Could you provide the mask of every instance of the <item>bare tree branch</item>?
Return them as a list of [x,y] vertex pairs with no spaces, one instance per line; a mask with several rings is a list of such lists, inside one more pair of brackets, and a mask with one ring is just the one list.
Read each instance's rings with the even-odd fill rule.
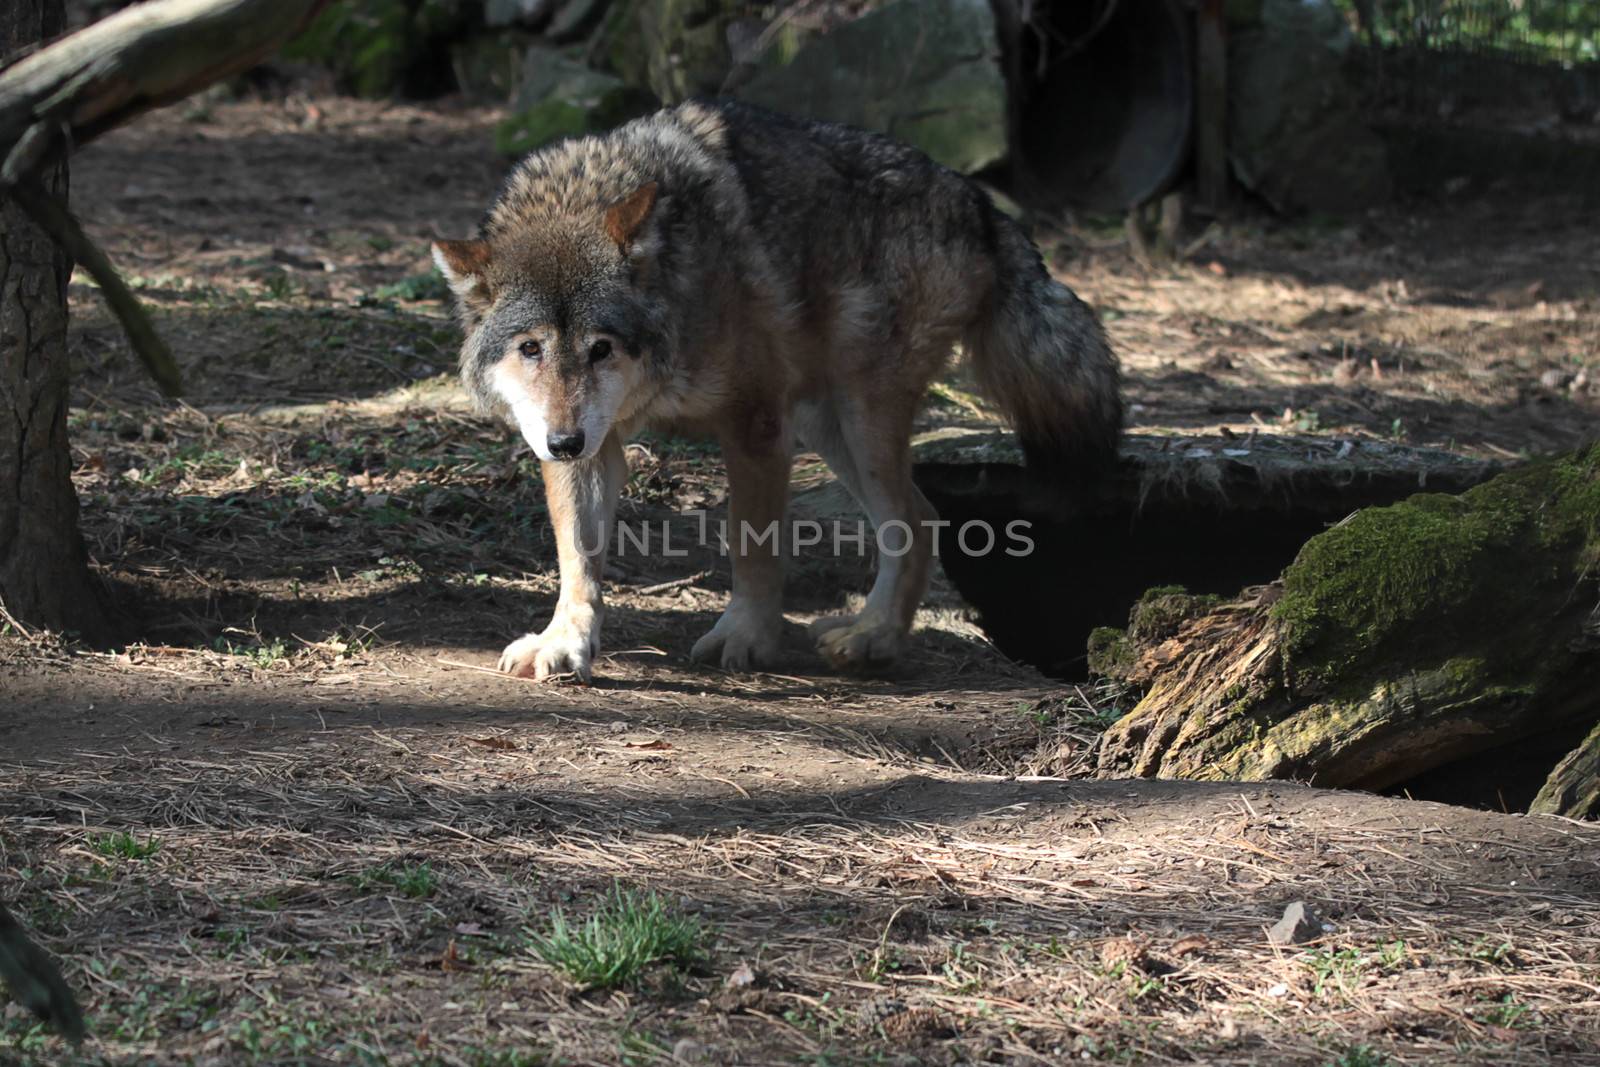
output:
[[63,203],[50,196],[35,180],[40,168],[55,158],[150,109],[172,103],[208,85],[249,68],[276,52],[328,4],[329,0],[152,0],[122,11],[21,58],[0,75],[0,186],[97,281],[141,361],[167,395],[177,395],[181,387],[178,366],[145,311],[104,253],[90,239]]
[[72,146],[80,145],[149,109],[177,101],[213,83],[254,66],[290,41],[330,0],[153,0],[124,10],[24,57],[0,74],[0,153],[8,155],[29,129],[42,120],[64,129]]

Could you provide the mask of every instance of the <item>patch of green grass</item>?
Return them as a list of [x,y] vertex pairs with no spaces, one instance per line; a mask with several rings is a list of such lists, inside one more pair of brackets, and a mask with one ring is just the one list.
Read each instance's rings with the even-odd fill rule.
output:
[[442,276],[435,270],[426,273],[410,276],[398,282],[378,287],[374,292],[374,296],[381,300],[398,300],[412,302],[431,300],[444,300],[450,295],[447,284]]
[[1314,992],[1320,997],[1331,988],[1344,996],[1352,993],[1366,974],[1373,971],[1387,973],[1401,969],[1406,961],[1408,949],[1404,940],[1381,942],[1371,952],[1352,947],[1335,950],[1321,949],[1303,954],[1300,959],[1315,976]]
[[299,283],[286,271],[280,270],[274,270],[263,279],[263,285],[268,298],[278,301],[286,301],[292,299],[300,289]]
[[261,1022],[246,1018],[237,1025],[230,1036],[233,1043],[256,1059],[270,1059],[275,1062],[304,1062],[330,1042],[332,1037],[328,1023],[321,1020],[307,1017],[293,1020]]
[[[57,1043],[54,1032],[47,1024],[38,1021],[30,1014],[19,1011],[14,1014],[0,1013],[0,1047],[23,1058],[21,1063],[46,1062],[41,1056]],[[32,1056],[40,1056],[38,1061],[31,1060]]]
[[471,1067],[544,1067],[551,1062],[543,1052],[517,1049],[495,1049],[479,1047],[471,1047],[461,1050],[449,1061],[425,1061],[431,1064],[435,1062],[440,1064],[464,1062]]
[[249,641],[236,642],[228,638],[220,636],[213,641],[213,646],[216,651],[244,658],[258,668],[269,668],[290,658],[290,650],[284,639],[278,638],[267,641],[253,635]]
[[1470,958],[1476,961],[1496,966],[1507,967],[1515,966],[1514,947],[1509,941],[1502,941],[1491,938],[1481,938],[1468,949]]
[[632,983],[652,964],[669,963],[682,970],[705,959],[706,932],[697,919],[680,913],[654,892],[642,893],[616,886],[601,899],[594,913],[580,925],[573,925],[560,907],[552,911],[545,932],[529,934],[529,945],[540,958],[564,971],[573,981],[589,989],[617,988]]
[[1486,1010],[1477,1015],[1480,1022],[1506,1028],[1521,1028],[1529,1026],[1531,1021],[1526,1017],[1531,1010],[1530,1005],[1516,999],[1513,994],[1507,993],[1499,1000],[1491,1003]]
[[359,889],[368,889],[377,886],[393,887],[409,899],[424,899],[432,895],[438,888],[438,879],[428,863],[414,864],[386,863],[350,877],[349,882]]
[[621,1063],[626,1067],[653,1063],[672,1062],[673,1058],[668,1048],[662,1040],[655,1035],[635,1030],[627,1030],[618,1035],[618,1049]]
[[91,850],[104,857],[114,859],[125,859],[139,861],[147,859],[156,854],[161,846],[158,840],[152,835],[142,842],[129,833],[120,831],[91,838],[89,843]]
[[1388,1067],[1392,1062],[1388,1056],[1369,1045],[1356,1045],[1348,1048],[1335,1059],[1328,1061],[1326,1067]]

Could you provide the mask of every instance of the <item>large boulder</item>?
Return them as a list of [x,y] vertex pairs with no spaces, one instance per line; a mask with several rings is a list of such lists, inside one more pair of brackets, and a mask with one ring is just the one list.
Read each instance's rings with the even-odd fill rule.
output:
[[484,24],[491,28],[519,27],[534,30],[540,29],[549,22],[560,0],[484,0]]
[[1006,153],[1006,92],[993,13],[987,0],[896,0],[890,4],[803,43],[785,62],[780,50],[773,65],[761,67],[736,93],[741,99],[801,116],[840,122],[887,134],[917,147],[951,168],[970,173],[1002,159]]
[[475,34],[457,42],[450,48],[450,58],[457,88],[468,97],[488,103],[503,104],[514,99],[522,79],[526,53],[536,44],[532,35],[518,30],[504,29]]
[[332,70],[343,88],[362,96],[381,97],[397,92],[436,90],[440,82],[438,57],[445,43],[467,30],[475,13],[464,0],[353,0],[330,6],[284,50],[285,57],[318,63]]
[[608,129],[654,108],[658,102],[646,92],[626,84],[622,79],[590,68],[574,56],[552,48],[536,46],[529,48],[523,58],[522,74],[510,114],[496,128],[496,146],[504,155],[519,156],[557,139]]
[[744,0],[610,0],[590,58],[637,88],[645,89],[667,104],[677,103],[692,96],[718,94],[735,63],[728,28],[759,13],[759,7]]
[[1386,149],[1379,136],[1365,124],[1345,60],[1354,39],[1343,17],[1329,0],[1262,0],[1244,25],[1234,27],[1229,44],[1229,151],[1234,171],[1241,183],[1283,212],[1345,213],[1384,203],[1392,191]]

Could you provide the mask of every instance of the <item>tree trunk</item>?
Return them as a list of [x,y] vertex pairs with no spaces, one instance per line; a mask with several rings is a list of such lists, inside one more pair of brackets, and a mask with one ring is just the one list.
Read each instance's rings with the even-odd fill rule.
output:
[[[90,640],[102,640],[109,631],[98,583],[91,577],[78,524],[78,504],[71,480],[67,438],[68,370],[66,354],[66,286],[71,267],[64,254],[8,197],[0,202],[0,603],[21,624],[76,632]],[[0,51],[9,53],[61,33],[64,27],[63,0],[15,0],[0,7]],[[45,187],[64,197],[67,185],[66,167],[60,164],[46,175]]]
[[[1478,754],[1503,759],[1509,745],[1545,738],[1570,745],[1600,718],[1600,617],[1596,580],[1600,555],[1600,445],[1507,473],[1461,495],[1422,494],[1394,506],[1367,509],[1307,543],[1279,580],[1226,603],[1155,590],[1135,609],[1129,631],[1099,631],[1091,645],[1091,664],[1140,688],[1138,706],[1104,735],[1098,763],[1103,774],[1220,779],[1298,778],[1324,785],[1382,789]],[[1522,803],[1543,781],[1549,762],[1536,771]]]

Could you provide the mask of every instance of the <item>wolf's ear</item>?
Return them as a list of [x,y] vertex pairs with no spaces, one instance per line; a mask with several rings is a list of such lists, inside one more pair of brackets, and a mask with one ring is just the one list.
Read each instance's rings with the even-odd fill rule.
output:
[[648,217],[655,203],[658,186],[653,180],[642,185],[632,193],[608,208],[605,217],[605,227],[608,235],[622,250],[627,251],[633,242],[640,228]]
[[456,296],[465,303],[486,300],[488,295],[487,270],[490,256],[488,242],[480,239],[470,240],[441,240],[433,242],[432,251],[435,263]]

